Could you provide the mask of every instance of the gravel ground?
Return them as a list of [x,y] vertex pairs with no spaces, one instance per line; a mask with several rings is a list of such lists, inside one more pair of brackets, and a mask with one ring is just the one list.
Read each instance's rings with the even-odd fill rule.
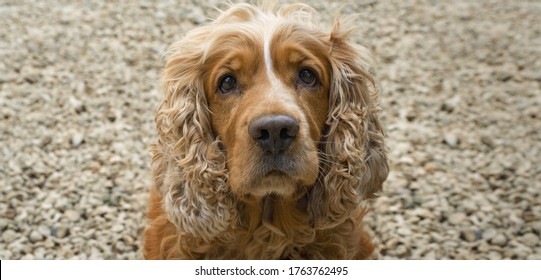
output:
[[[343,13],[360,13],[358,41],[372,50],[378,59],[377,78],[381,83],[382,118],[386,128],[392,170],[381,197],[370,202],[373,209],[366,220],[378,245],[380,259],[541,259],[541,12],[539,1],[442,1],[355,1]],[[155,139],[153,116],[160,97],[158,77],[163,55],[168,45],[181,37],[183,33],[218,13],[212,7],[220,1],[144,1],[30,1],[0,0],[0,259],[138,259],[148,188],[151,184],[149,144]],[[322,13],[323,21],[327,23],[344,1],[324,0],[309,3]]]

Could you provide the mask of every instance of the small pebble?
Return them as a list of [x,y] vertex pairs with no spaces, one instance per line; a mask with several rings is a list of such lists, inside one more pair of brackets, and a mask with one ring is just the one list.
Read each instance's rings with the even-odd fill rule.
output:
[[122,240],[123,240],[125,244],[130,245],[134,244],[135,241],[134,238],[129,235],[123,235]]
[[50,229],[49,227],[43,225],[38,227],[38,231],[41,235],[46,236],[50,235],[51,230]]
[[467,219],[467,217],[465,213],[459,212],[458,213],[454,213],[450,215],[448,219],[451,224],[458,225],[464,223]]
[[29,236],[29,240],[34,243],[39,241],[43,240],[43,235],[42,235],[37,231],[33,230],[33,232],[32,230]]
[[53,140],[51,136],[46,136],[44,137],[40,140],[39,145],[42,148],[44,148],[49,145],[52,141]]
[[524,244],[528,246],[533,247],[540,245],[539,243],[540,239],[538,235],[532,233],[528,233],[523,236],[519,237],[519,240]]
[[65,217],[70,221],[75,222],[79,220],[80,218],[80,213],[76,211],[72,210],[67,210],[64,214]]
[[71,97],[69,100],[70,105],[75,109],[76,113],[80,113],[86,110],[86,109],[83,102],[75,98]]
[[491,260],[500,260],[502,259],[502,255],[498,252],[494,251],[489,251],[488,254],[488,259]]
[[101,166],[100,163],[94,161],[90,163],[90,167],[92,171],[92,172],[96,173],[100,170]]
[[507,243],[507,239],[504,234],[499,233],[491,239],[491,244],[497,245],[501,247],[505,246]]
[[10,243],[17,239],[18,235],[15,231],[11,229],[6,229],[2,234],[2,238],[5,244],[6,243]]
[[446,133],[445,133],[443,137],[444,143],[445,143],[449,146],[453,148],[457,147],[459,143],[459,140],[456,134],[448,132]]
[[82,134],[78,133],[77,133],[73,135],[71,139],[71,144],[73,147],[77,147],[82,144],[84,140],[84,136]]
[[466,241],[471,242],[481,239],[481,234],[478,230],[470,229],[466,229],[461,232],[461,238]]
[[492,137],[493,136],[489,136],[483,135],[485,136],[481,136],[481,142],[485,145],[492,149],[496,146],[496,145]]
[[63,238],[68,235],[69,231],[69,228],[63,226],[59,226],[61,227],[58,227],[57,232],[57,237],[59,238]]
[[115,225],[110,229],[114,232],[122,232],[124,230],[124,226],[120,224],[117,224]]
[[51,235],[58,238],[64,238],[69,232],[69,228],[65,226],[61,225],[57,226],[53,226],[51,229]]
[[461,101],[461,97],[458,95],[456,95],[456,96],[444,102],[441,108],[442,110],[448,113],[452,113],[459,104]]
[[495,237],[498,233],[496,229],[492,228],[487,228],[489,229],[484,230],[483,235],[484,238],[488,240],[489,240]]
[[424,166],[425,171],[430,174],[433,174],[436,170],[436,165],[433,163],[426,163]]

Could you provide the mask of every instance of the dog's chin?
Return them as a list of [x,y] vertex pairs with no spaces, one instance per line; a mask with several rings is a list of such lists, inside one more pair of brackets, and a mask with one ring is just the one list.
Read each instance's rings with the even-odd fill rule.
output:
[[237,194],[241,199],[248,200],[257,200],[270,195],[277,197],[289,198],[294,196],[297,192],[299,184],[298,180],[297,180],[285,173],[278,171],[271,171],[265,175],[252,178],[251,180],[240,189],[237,189]]

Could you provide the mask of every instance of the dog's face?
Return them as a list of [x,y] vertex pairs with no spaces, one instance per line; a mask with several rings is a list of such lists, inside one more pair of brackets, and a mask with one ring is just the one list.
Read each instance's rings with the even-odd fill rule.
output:
[[229,181],[232,191],[241,198],[260,197],[270,194],[276,194],[282,196],[291,196],[301,189],[314,184],[318,176],[319,163],[318,144],[321,139],[328,111],[330,80],[330,68],[327,55],[328,47],[322,38],[298,25],[287,24],[273,25],[263,23],[261,26],[247,24],[241,27],[218,29],[210,35],[216,38],[208,38],[212,42],[220,42],[210,48],[205,68],[204,88],[210,111],[211,123],[214,131],[223,143],[229,175]]
[[[378,119],[377,92],[374,81],[369,72],[371,59],[366,49],[349,39],[357,23],[351,20],[335,20],[330,32],[321,31],[313,17],[317,13],[304,4],[287,5],[275,12],[273,5],[260,9],[247,4],[238,4],[225,11],[211,24],[195,28],[169,48],[162,76],[163,99],[156,114],[158,141],[153,147],[153,169],[156,188],[164,197],[163,206],[170,220],[182,231],[209,240],[229,230],[231,225],[238,225],[241,218],[239,200],[258,203],[264,196],[273,195],[282,197],[281,203],[292,203],[301,210],[315,227],[326,228],[343,223],[358,206],[359,199],[372,197],[379,191],[388,173],[382,126]],[[271,205],[274,197],[263,198],[263,207]]]

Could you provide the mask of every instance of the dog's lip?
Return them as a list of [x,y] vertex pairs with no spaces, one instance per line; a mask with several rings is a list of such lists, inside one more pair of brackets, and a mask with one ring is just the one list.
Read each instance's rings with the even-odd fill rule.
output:
[[283,177],[285,176],[289,176],[285,171],[278,169],[272,169],[266,173],[265,176],[269,177],[272,176],[279,176]]

